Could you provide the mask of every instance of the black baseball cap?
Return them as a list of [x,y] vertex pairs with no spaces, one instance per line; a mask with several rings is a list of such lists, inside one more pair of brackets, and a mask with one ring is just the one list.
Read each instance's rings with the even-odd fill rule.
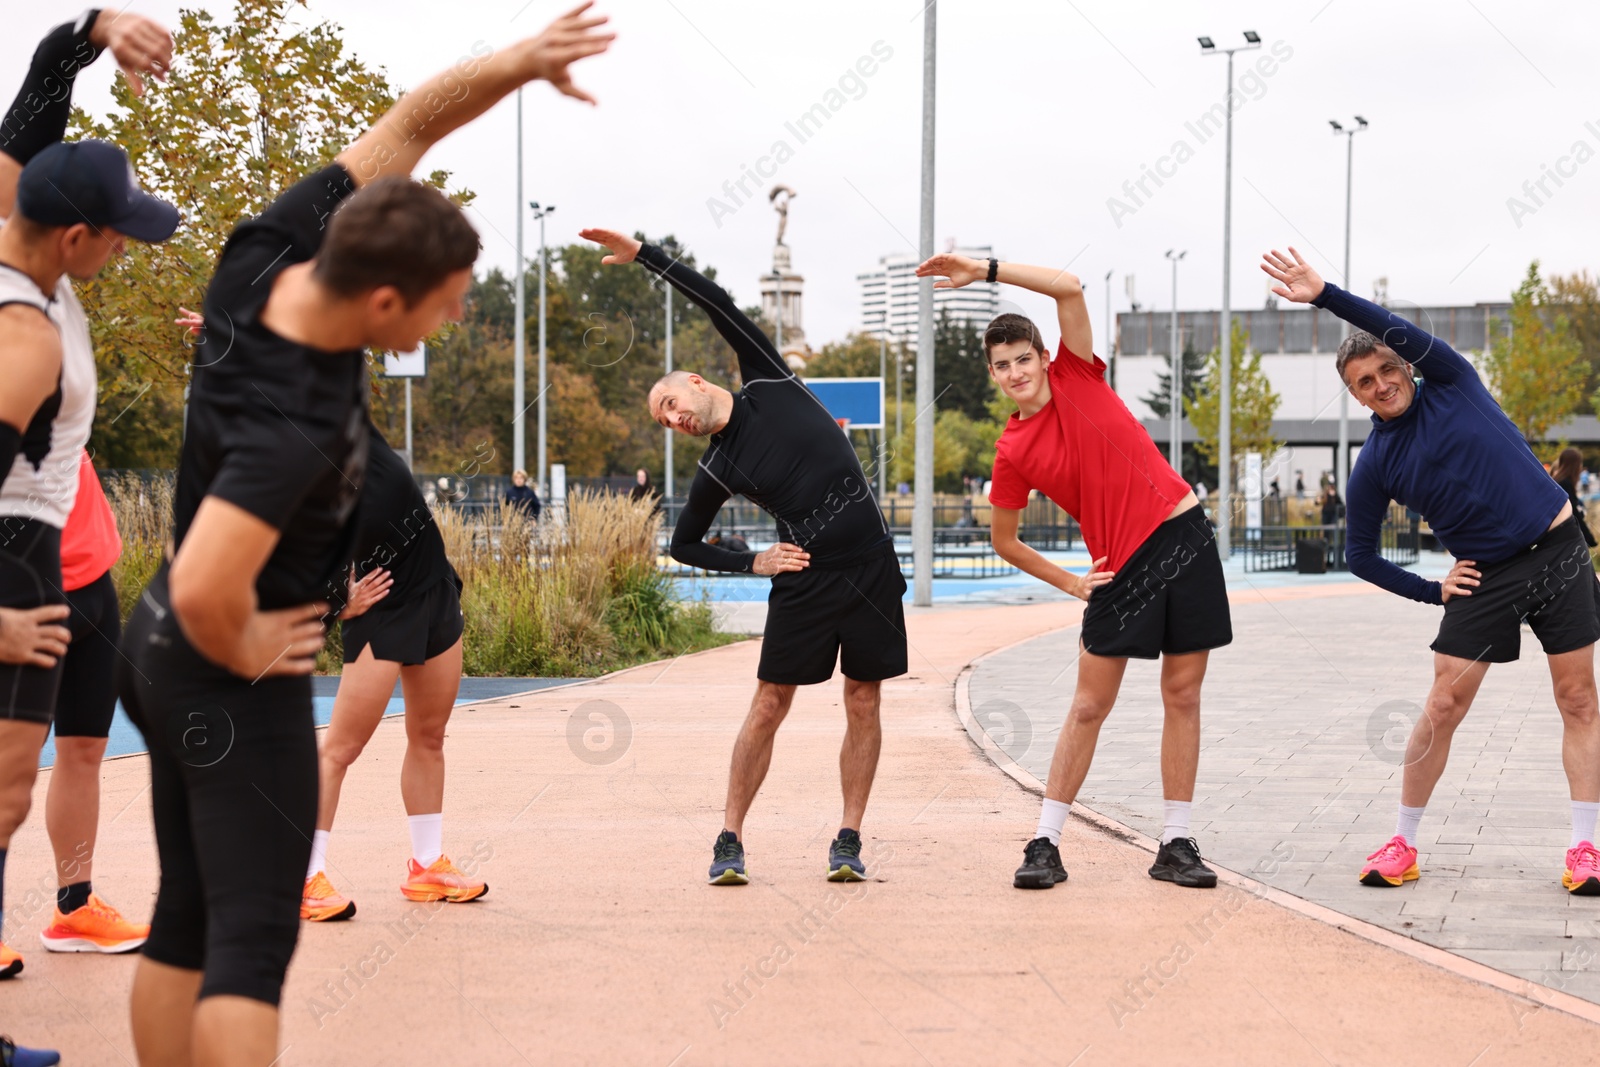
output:
[[97,140],[53,143],[29,161],[23,169],[17,187],[17,212],[31,221],[48,226],[68,226],[80,223],[109,228],[136,240],[152,243],[166,241],[176,229],[181,216],[175,207],[140,190],[126,152],[112,144]]

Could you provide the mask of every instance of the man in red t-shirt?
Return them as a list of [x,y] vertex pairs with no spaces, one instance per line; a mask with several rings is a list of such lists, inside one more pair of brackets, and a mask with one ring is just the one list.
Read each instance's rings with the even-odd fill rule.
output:
[[[1002,314],[987,327],[983,342],[990,376],[1017,406],[997,444],[990,497],[992,546],[1002,558],[1048,584],[1085,600],[1076,693],[1054,753],[1038,830],[1013,881],[1016,888],[1048,888],[1067,878],[1058,846],[1067,813],[1088,772],[1101,725],[1114,703],[1129,658],[1163,659],[1161,686],[1165,711],[1161,758],[1165,802],[1163,834],[1151,876],[1185,886],[1214,888],[1217,875],[1204,864],[1188,828],[1200,743],[1200,692],[1210,650],[1233,640],[1226,590],[1213,530],[1188,485],[1166,462],[1147,433],[1104,379],[1105,364],[1092,354],[1092,328],[1080,281],[1066,271],[944,254],[932,257],[916,269],[919,277],[940,276],[935,288],[956,288],[984,279],[1016,285],[1054,298],[1063,340],[1052,363],[1036,324],[1022,315]],[[1019,517],[1033,489],[1044,494],[1078,520],[1093,561],[1088,576],[1076,576],[1017,539]]]

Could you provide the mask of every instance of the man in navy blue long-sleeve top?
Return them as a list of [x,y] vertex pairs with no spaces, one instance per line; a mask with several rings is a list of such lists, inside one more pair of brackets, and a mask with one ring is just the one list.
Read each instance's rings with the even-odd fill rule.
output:
[[[1435,642],[1435,675],[1424,713],[1412,731],[1405,758],[1399,822],[1395,837],[1368,858],[1360,879],[1365,885],[1394,886],[1419,876],[1415,838],[1423,810],[1445,767],[1453,732],[1464,718],[1490,664],[1518,659],[1523,621],[1529,624],[1548,657],[1555,697],[1564,725],[1563,758],[1572,800],[1572,831],[1562,883],[1573,894],[1600,895],[1600,854],[1592,844],[1600,805],[1600,729],[1592,649],[1600,634],[1600,586],[1567,495],[1549,476],[1466,359],[1441,340],[1386,309],[1326,282],[1290,247],[1291,259],[1275,251],[1264,256],[1263,270],[1279,282],[1277,295],[1326,309],[1356,328],[1338,350],[1337,369],[1353,397],[1372,412],[1373,431],[1363,447],[1347,487],[1347,556],[1351,572],[1396,594],[1446,608]],[[1392,499],[1420,513],[1456,561],[1443,582],[1428,581],[1380,557],[1380,527]]]
[[[755,697],[735,745],[730,770],[724,829],[713,846],[712,884],[747,884],[741,826],[769,766],[776,731],[788,712],[796,687],[829,680],[837,662],[843,674],[847,727],[840,758],[844,819],[829,851],[828,876],[833,882],[863,879],[860,828],[880,751],[880,682],[908,670],[902,598],[906,588],[888,528],[852,445],[833,418],[788,366],[766,335],[742,313],[725,290],[657,246],[609,230],[584,229],[579,235],[609,248],[604,264],[637,262],[700,306],[738,357],[742,388],[736,394],[689,372],[677,371],[656,382],[648,396],[652,417],[663,426],[708,441],[670,543],[673,558],[692,566],[773,577]],[[760,553],[731,551],[702,541],[724,502],[740,493],[775,517],[780,542]]]

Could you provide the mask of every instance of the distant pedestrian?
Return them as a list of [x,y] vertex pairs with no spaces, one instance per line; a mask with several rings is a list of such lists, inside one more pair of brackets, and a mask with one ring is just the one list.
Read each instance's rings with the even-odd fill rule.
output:
[[1325,486],[1321,500],[1321,525],[1326,526],[1332,526],[1342,522],[1344,514],[1344,504],[1335,486],[1330,482]]
[[1204,502],[1208,499],[1209,491],[1203,481],[1195,482],[1194,489],[1195,493],[1199,501]]
[[1296,470],[1295,493],[1297,497],[1303,499],[1306,495],[1306,489],[1302,470]]
[[505,502],[523,513],[532,522],[538,522],[542,507],[539,496],[532,486],[528,485],[528,475],[525,470],[519,469],[512,474],[512,486],[506,493]]
[[1570,447],[1562,451],[1550,471],[1551,476],[1566,493],[1578,523],[1579,531],[1590,549],[1596,547],[1596,538],[1588,524],[1583,504],[1577,492],[1579,477],[1583,473],[1581,452],[1576,448]]
[[650,498],[656,494],[656,489],[650,478],[648,471],[643,468],[636,470],[636,484],[630,489],[629,496],[630,500],[637,501]]

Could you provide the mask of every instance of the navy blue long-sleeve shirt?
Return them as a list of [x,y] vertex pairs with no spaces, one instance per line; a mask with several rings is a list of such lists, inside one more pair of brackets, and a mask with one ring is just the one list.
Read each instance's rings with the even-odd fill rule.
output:
[[1565,492],[1552,480],[1482,382],[1472,364],[1443,341],[1395,313],[1328,283],[1313,303],[1374,336],[1412,365],[1421,378],[1406,413],[1388,422],[1372,415],[1373,431],[1362,448],[1347,485],[1347,560],[1352,574],[1401,596],[1431,604],[1442,604],[1441,583],[1429,581],[1384,559],[1379,552],[1381,527],[1391,499],[1422,514],[1440,542],[1454,557],[1486,564],[1504,561],[1530,545],[1545,531],[1567,502]]
[[800,545],[810,553],[811,570],[843,568],[891,538],[853,445],[817,397],[798,378],[759,327],[744,315],[724,289],[648,242],[638,252],[637,263],[675,287],[703,310],[737,355],[742,382],[726,426],[710,437],[671,540],[670,553],[677,561],[699,568],[750,573],[757,553],[731,551],[702,540],[726,500],[740,493],[775,517],[780,540]]

